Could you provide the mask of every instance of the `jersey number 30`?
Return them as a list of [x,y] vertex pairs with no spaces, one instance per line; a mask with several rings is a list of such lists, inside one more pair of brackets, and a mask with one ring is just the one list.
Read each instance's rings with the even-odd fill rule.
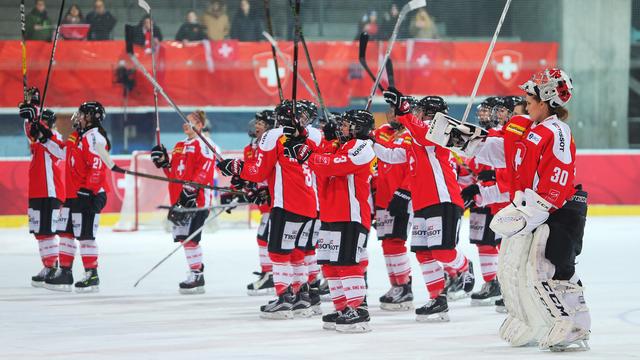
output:
[[551,182],[557,183],[563,186],[566,185],[568,178],[568,171],[560,169],[559,167],[555,167],[553,170],[553,174],[551,178]]

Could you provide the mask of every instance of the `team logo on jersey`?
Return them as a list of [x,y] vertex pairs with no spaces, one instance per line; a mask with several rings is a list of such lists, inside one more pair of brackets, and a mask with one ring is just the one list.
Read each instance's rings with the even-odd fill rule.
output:
[[506,126],[506,131],[512,132],[513,133],[519,136],[522,136],[524,133],[526,129],[525,127],[518,125],[514,123],[509,123],[507,127]]
[[513,160],[514,171],[518,171],[520,165],[522,164],[527,151],[527,147],[526,146],[523,142],[519,141],[515,143],[515,154]]
[[[260,53],[253,56],[252,62],[255,78],[260,88],[267,94],[271,96],[278,94],[278,83],[276,75],[275,63],[271,52],[263,52],[265,53]],[[291,63],[291,57],[285,53],[284,56],[287,61],[282,61],[282,57],[278,63],[278,74],[283,88],[286,86],[289,74],[286,68],[286,63]]]
[[522,67],[522,60],[523,56],[520,52],[512,50],[499,50],[492,53],[492,65],[497,78],[503,85],[507,87],[512,85],[517,80],[520,70]]
[[538,145],[542,138],[541,136],[535,133],[531,132],[526,136],[527,140],[537,145]]

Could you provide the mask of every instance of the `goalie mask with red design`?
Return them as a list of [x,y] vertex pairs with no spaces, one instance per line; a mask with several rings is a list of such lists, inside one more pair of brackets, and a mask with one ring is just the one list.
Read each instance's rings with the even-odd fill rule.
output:
[[533,75],[531,79],[519,87],[528,94],[537,96],[543,101],[548,102],[551,107],[560,107],[566,105],[571,98],[573,88],[571,78],[563,70],[555,68],[550,69],[546,69],[543,71]]

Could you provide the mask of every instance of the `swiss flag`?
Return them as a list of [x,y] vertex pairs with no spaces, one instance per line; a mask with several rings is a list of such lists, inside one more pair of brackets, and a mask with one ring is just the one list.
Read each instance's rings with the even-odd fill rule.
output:
[[493,53],[491,57],[491,63],[497,78],[501,84],[507,87],[511,86],[518,78],[522,68],[522,53],[514,50],[504,49],[506,50],[498,50]]
[[[451,92],[452,83],[448,74],[452,65],[450,60],[454,58],[454,51],[452,46],[448,43],[419,40],[407,40],[406,61],[410,72],[408,79],[411,83],[420,82],[422,84],[411,84],[423,90],[422,96],[428,93],[444,93]],[[442,89],[447,87],[450,89]]]
[[229,62],[236,61],[238,57],[238,40],[222,40],[220,41],[210,41],[211,47],[211,53],[212,57],[215,61],[224,62]]

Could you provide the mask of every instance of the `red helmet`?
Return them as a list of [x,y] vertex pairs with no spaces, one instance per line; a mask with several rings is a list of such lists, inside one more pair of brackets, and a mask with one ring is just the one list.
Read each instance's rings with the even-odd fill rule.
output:
[[571,98],[573,88],[571,78],[563,70],[555,68],[550,69],[546,69],[543,71],[533,75],[531,79],[519,87],[530,95],[537,95],[543,101],[548,101],[551,107],[557,107],[566,105]]

